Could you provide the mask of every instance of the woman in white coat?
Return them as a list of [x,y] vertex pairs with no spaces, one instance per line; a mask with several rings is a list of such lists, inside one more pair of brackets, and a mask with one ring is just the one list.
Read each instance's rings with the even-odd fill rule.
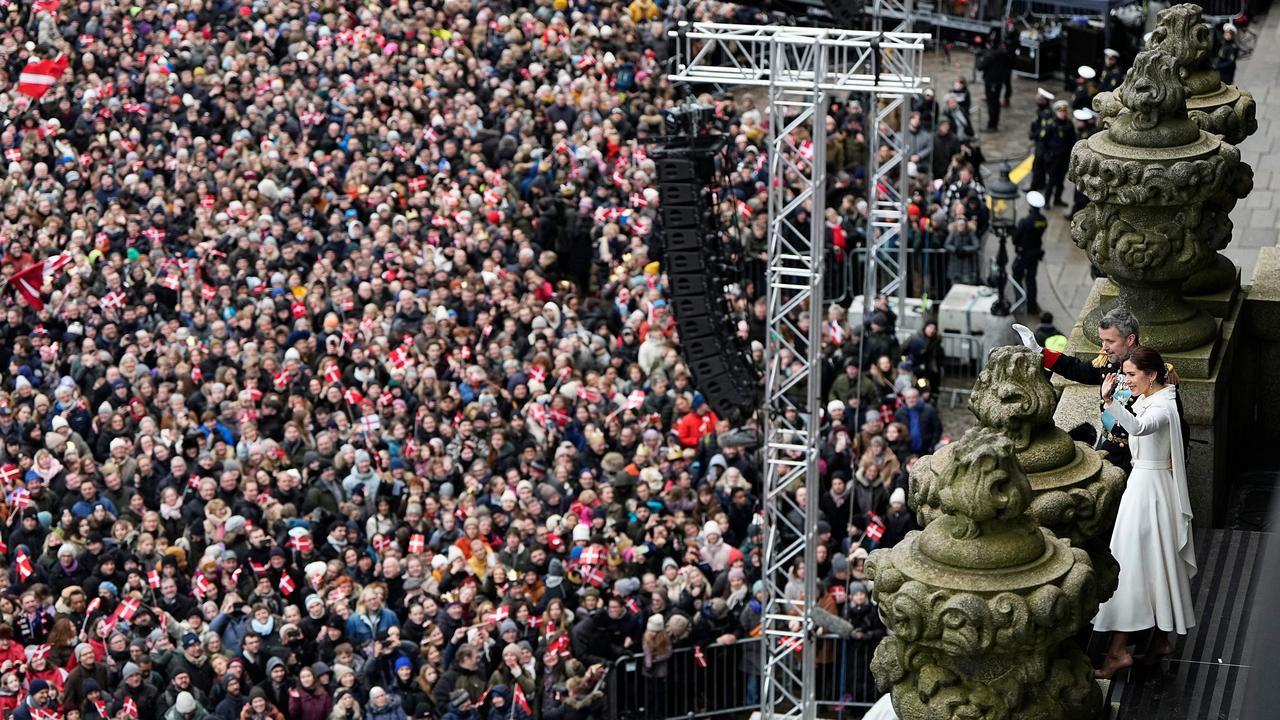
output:
[[1115,397],[1120,378],[1112,374],[1102,385],[1102,396],[1114,419],[1129,432],[1133,461],[1127,487],[1121,499],[1110,547],[1120,567],[1118,590],[1099,610],[1093,622],[1095,631],[1112,632],[1108,655],[1102,667],[1094,675],[1107,679],[1134,662],[1127,648],[1129,633],[1157,628],[1147,657],[1157,660],[1173,652],[1167,632],[1184,635],[1194,623],[1190,582],[1196,571],[1182,432],[1176,402],[1176,386],[1167,384],[1166,367],[1158,352],[1138,346],[1122,365],[1123,382],[1137,399],[1131,411]]

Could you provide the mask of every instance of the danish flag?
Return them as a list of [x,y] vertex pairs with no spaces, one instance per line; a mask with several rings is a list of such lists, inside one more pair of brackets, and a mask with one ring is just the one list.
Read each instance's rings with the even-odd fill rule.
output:
[[595,59],[589,54],[585,54],[576,63],[577,68],[581,70],[585,70],[595,65]]
[[261,574],[265,573],[267,569],[267,565],[254,562],[250,559],[249,564],[251,568],[255,574]]
[[343,396],[347,404],[352,405],[359,405],[364,399],[360,392],[354,388],[344,391]]
[[12,148],[4,152],[6,159],[12,162],[20,162],[23,156],[21,150],[18,148]]
[[132,697],[126,697],[123,704],[123,711],[132,718],[139,718],[139,712],[136,703]]
[[159,573],[154,570],[150,570],[147,574],[148,586],[158,589],[161,583]]
[[301,302],[295,302],[291,304],[291,313],[293,318],[296,319],[304,318],[308,312],[305,304]]
[[214,299],[217,295],[217,291],[215,287],[206,284],[202,286],[201,293],[202,299],[207,302]]
[[845,603],[847,598],[847,592],[843,584],[832,586],[830,591],[833,599],[836,603],[841,604]]
[[392,540],[388,537],[384,535],[381,535],[374,539],[373,544],[376,551],[381,552],[385,550],[391,546]]
[[8,502],[15,507],[19,509],[23,509],[30,508],[32,503],[29,491],[24,488],[20,487],[13,490],[8,497]]
[[158,227],[152,226],[143,233],[148,239],[155,243],[161,243],[166,239],[166,234],[164,230]]
[[137,598],[129,597],[120,603],[114,614],[121,620],[127,621],[133,618],[136,614],[140,607],[140,602]]
[[[20,73],[17,91],[33,99],[39,99],[55,84],[68,68],[69,60],[64,54],[55,59],[32,62],[27,64]],[[46,0],[46,3],[51,3],[56,7],[56,0]]]
[[627,610],[634,615],[639,615],[641,612],[641,607],[638,601],[632,596],[627,596],[625,599],[624,604]]
[[581,572],[583,580],[590,585],[598,588],[603,586],[605,579],[604,572],[597,568],[589,566],[585,566]]
[[200,598],[205,598],[212,589],[212,585],[206,577],[202,574],[196,576],[193,592],[195,594]]
[[85,611],[86,617],[91,616],[101,607],[102,601],[101,597],[94,597],[88,604]]
[[368,435],[376,432],[381,428],[381,420],[379,415],[373,414],[367,415],[360,418],[361,431]]
[[106,294],[100,302],[100,306],[106,309],[115,310],[124,306],[126,302],[126,297],[124,291],[113,291]]
[[394,369],[401,369],[410,363],[409,349],[405,346],[399,346],[391,351],[388,355],[388,362]]
[[495,611],[490,614],[487,620],[495,624],[499,624],[508,619],[510,615],[509,609],[505,606],[502,606],[495,609]]
[[198,383],[203,382],[204,378],[203,373],[199,365],[193,365],[191,372],[191,378],[193,382]]
[[19,575],[21,581],[25,582],[34,572],[29,555],[24,550],[19,550],[17,558],[17,568]]
[[41,294],[41,289],[54,273],[71,262],[71,255],[59,254],[29,266],[10,276],[6,283],[14,286],[17,291],[37,312],[45,308]]
[[420,176],[409,179],[408,185],[410,190],[416,193],[425,191],[427,187],[427,178]]
[[568,635],[562,633],[548,645],[548,650],[559,654],[562,656],[569,656],[571,653],[571,643]]
[[545,368],[536,365],[531,367],[528,374],[529,374],[530,379],[540,383],[545,383],[547,376],[547,372]]
[[291,576],[286,573],[281,576],[279,583],[279,589],[284,596],[290,596],[294,591],[296,586]]
[[698,646],[694,646],[694,658],[700,668],[707,668],[707,662],[702,647]]
[[107,707],[105,701],[99,699],[94,701],[94,707],[100,718],[108,718]]
[[631,410],[639,409],[642,406],[645,399],[645,394],[643,390],[637,389],[631,392],[626,398],[624,408]]
[[277,391],[282,391],[286,389],[290,381],[289,374],[284,371],[274,373],[273,378],[273,384]]
[[649,204],[642,194],[636,193],[632,193],[630,196],[630,203],[633,208],[641,208],[648,207]]
[[12,464],[5,464],[0,469],[0,482],[6,487],[13,485],[19,478],[21,474],[20,468],[16,465]]
[[753,210],[747,203],[741,200],[737,200],[737,211],[740,217],[741,217],[745,220],[750,220],[753,215]]
[[515,683],[515,689],[513,695],[513,700],[516,706],[518,706],[525,714],[532,714],[531,708],[519,683]]
[[884,533],[884,529],[882,525],[880,525],[878,519],[868,524],[866,531],[866,536],[876,542],[880,541]]
[[60,4],[60,0],[37,0],[33,3],[32,8],[35,14],[46,13],[52,14],[56,12]]
[[324,373],[325,381],[331,384],[337,384],[341,382],[341,371],[336,363],[329,364]]
[[215,196],[211,194],[206,194],[201,197],[200,203],[201,207],[208,208],[212,208],[215,206],[216,202]]
[[579,389],[576,395],[577,398],[585,400],[589,403],[596,404],[600,403],[602,400],[601,392],[596,388],[583,386]]
[[804,643],[802,638],[796,637],[792,637],[783,640],[779,647],[784,651],[790,650],[798,654],[802,652]]
[[484,191],[483,198],[485,204],[492,206],[496,206],[500,205],[503,199],[503,193],[497,188],[490,188]]
[[421,554],[425,548],[425,538],[423,534],[415,534],[411,536],[408,547],[408,552],[411,554]]

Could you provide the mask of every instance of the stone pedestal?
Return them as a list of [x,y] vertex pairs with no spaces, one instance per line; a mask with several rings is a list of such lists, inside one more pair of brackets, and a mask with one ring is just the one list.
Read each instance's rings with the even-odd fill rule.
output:
[[[1179,376],[1179,390],[1187,420],[1191,427],[1192,442],[1187,457],[1189,491],[1197,525],[1206,527],[1220,524],[1226,510],[1230,458],[1228,441],[1231,435],[1227,418],[1231,416],[1233,385],[1228,378],[1232,377],[1240,344],[1239,320],[1244,304],[1244,294],[1236,298],[1226,317],[1220,320],[1221,336],[1219,342],[1189,351],[1162,354]],[[1097,388],[1080,386],[1054,376],[1053,383],[1064,389],[1054,419],[1059,427],[1070,428],[1086,421],[1101,430]],[[1070,335],[1067,352],[1083,359],[1095,358],[1101,349],[1086,336],[1083,324],[1095,316],[1107,284],[1106,280],[1098,280],[1095,284]],[[1277,279],[1275,309],[1280,323],[1280,281]],[[1280,341],[1280,324],[1274,330]],[[1280,429],[1280,417],[1276,418],[1276,427]]]
[[[1183,287],[1188,301],[1207,312],[1215,318],[1222,319],[1228,315],[1232,306],[1239,300],[1241,290],[1240,285],[1241,269],[1223,255],[1216,254],[1212,269],[1192,276]],[[1108,279],[1102,278],[1099,293],[1104,302],[1117,298],[1120,288]]]

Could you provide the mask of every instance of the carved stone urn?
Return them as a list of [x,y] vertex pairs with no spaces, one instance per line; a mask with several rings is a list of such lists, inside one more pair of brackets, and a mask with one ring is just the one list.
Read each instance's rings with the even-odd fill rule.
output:
[[1119,287],[1119,296],[1100,304],[1082,323],[1092,342],[1098,343],[1098,320],[1114,305],[1130,310],[1140,322],[1143,343],[1165,353],[1186,351],[1215,342],[1219,334],[1216,320],[1184,297],[1181,288],[1188,277],[1206,264],[1231,231],[1229,210],[1252,189],[1251,171],[1240,160],[1238,148],[1205,131],[1189,118],[1178,56],[1160,48],[1142,51],[1118,91],[1100,94],[1094,102],[1105,129],[1074,145],[1068,176],[1093,202],[1073,218],[1072,239]]
[[1110,540],[1120,499],[1126,485],[1125,471],[1105,461],[1105,454],[1072,439],[1052,422],[1059,398],[1042,370],[1040,354],[1019,345],[994,348],[970,395],[969,408],[984,426],[998,430],[1012,441],[1019,462],[1030,483],[1034,498],[1028,511],[1037,523],[1088,552],[1098,576],[1098,598],[1101,603],[1109,599],[1117,586],[1119,567],[1110,551]]
[[[1200,6],[1188,3],[1169,7],[1158,14],[1157,25],[1148,42],[1148,47],[1161,50],[1176,57],[1179,75],[1187,95],[1186,102],[1189,119],[1204,131],[1221,136],[1227,143],[1238,145],[1257,131],[1256,105],[1252,94],[1233,85],[1225,85],[1212,65],[1213,29],[1203,20],[1203,11]],[[1219,252],[1231,241],[1228,233],[1211,238],[1210,249],[1214,251],[1206,265],[1186,280],[1182,287],[1184,294],[1191,296],[1212,294],[1232,289],[1237,281],[1237,270],[1234,264]]]
[[1034,500],[1032,488],[1018,461],[1013,440],[993,428],[975,428],[951,446],[944,461],[933,460],[923,474],[912,473],[913,495],[937,498],[937,513],[923,531],[914,531],[893,548],[874,551],[866,566],[882,616],[891,632],[876,649],[871,668],[881,690],[891,690],[896,714],[903,720],[1044,720],[1063,718],[1087,720],[1103,715],[1102,697],[1089,662],[1070,638],[1094,616],[1099,605],[1095,574],[1087,553],[1039,526],[1028,510]]

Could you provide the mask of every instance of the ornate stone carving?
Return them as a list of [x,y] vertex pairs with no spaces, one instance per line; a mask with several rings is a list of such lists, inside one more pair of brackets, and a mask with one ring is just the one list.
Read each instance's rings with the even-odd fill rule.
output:
[[[912,469],[913,498],[931,503],[917,508],[929,514],[929,524],[891,549],[874,551],[866,567],[884,620],[892,632],[877,648],[872,668],[881,689],[892,689],[896,713],[904,720],[1088,718],[1100,717],[1104,707],[1089,663],[1069,639],[1097,613],[1097,579],[1088,554],[1037,525],[1029,510],[1035,502],[1032,487],[1018,462],[1014,440],[991,428],[977,428]],[[1028,411],[1042,412],[1045,403],[1039,388],[1024,397],[1007,396]],[[1011,420],[1005,427],[1016,436],[1027,423]],[[1036,447],[1033,423],[1026,434],[1027,448]]]
[[[1222,83],[1219,73],[1212,67],[1213,31],[1204,21],[1201,6],[1181,3],[1160,12],[1147,46],[1157,48],[1175,57],[1179,74],[1187,95],[1186,103],[1189,119],[1207,133],[1219,135],[1228,143],[1238,145],[1257,130],[1256,103],[1250,93],[1235,86]],[[1200,270],[1183,282],[1182,291],[1188,295],[1207,295],[1233,289],[1237,281],[1237,269],[1226,257],[1218,253],[1230,240],[1229,225],[1226,233],[1218,232],[1209,244],[1216,253],[1207,256]],[[1244,169],[1251,180],[1252,170],[1245,164]]]
[[1093,202],[1073,219],[1072,238],[1120,288],[1119,298],[1100,305],[1083,325],[1096,343],[1097,319],[1115,303],[1130,309],[1140,320],[1144,343],[1164,352],[1184,351],[1211,343],[1219,336],[1216,320],[1184,298],[1179,288],[1194,271],[1212,260],[1214,250],[1229,240],[1231,228],[1228,212],[1252,187],[1252,174],[1235,147],[1191,120],[1187,110],[1188,78],[1195,89],[1205,85],[1197,64],[1206,39],[1181,5],[1167,21],[1161,43],[1139,54],[1123,85],[1114,93],[1102,93],[1094,99],[1105,129],[1075,144],[1068,175]]

